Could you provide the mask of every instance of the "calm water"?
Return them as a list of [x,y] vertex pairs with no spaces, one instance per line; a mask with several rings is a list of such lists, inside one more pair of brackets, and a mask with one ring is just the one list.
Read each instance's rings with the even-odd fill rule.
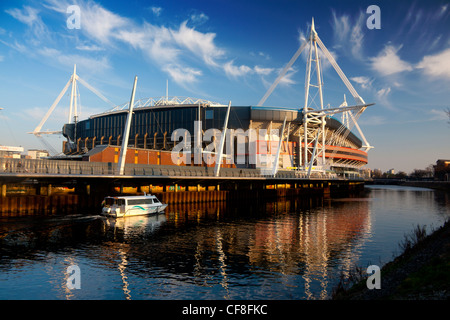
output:
[[[417,225],[426,225],[431,229],[440,227],[450,215],[450,195],[426,189],[385,186],[367,186],[367,195],[357,198],[326,200],[283,201],[263,203],[222,203],[168,207],[165,214],[153,217],[136,217],[117,220],[102,218],[95,213],[91,216],[76,215],[39,218],[0,219],[0,299],[130,299],[134,300],[153,299],[327,299],[341,272],[346,272],[355,264],[366,267],[371,264],[382,265],[400,253],[399,242]],[[67,286],[67,267],[77,265],[80,269],[81,288],[70,290]]]

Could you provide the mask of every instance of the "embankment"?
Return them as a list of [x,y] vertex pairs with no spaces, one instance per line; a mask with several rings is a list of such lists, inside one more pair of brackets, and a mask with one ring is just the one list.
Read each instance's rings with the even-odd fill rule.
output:
[[366,284],[367,279],[363,279],[346,290],[342,286],[338,288],[333,296],[333,300],[450,300],[450,221],[447,221],[443,226],[431,234],[420,239],[414,240],[415,244],[410,246],[406,245],[405,251],[399,256],[381,268],[381,288],[369,290]]

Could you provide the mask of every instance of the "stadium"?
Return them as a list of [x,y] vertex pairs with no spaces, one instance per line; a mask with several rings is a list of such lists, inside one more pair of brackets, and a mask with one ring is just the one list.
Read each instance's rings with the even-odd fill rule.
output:
[[[163,97],[158,99],[146,99],[137,102],[134,109],[128,145],[130,152],[127,162],[143,164],[184,165],[195,162],[176,163],[172,161],[171,153],[177,142],[172,140],[172,135],[176,129],[182,128],[191,133],[190,144],[196,147],[195,132],[201,130],[200,137],[209,129],[222,130],[228,106],[203,100],[172,98]],[[280,142],[280,133],[285,121],[285,126],[281,145],[279,167],[285,169],[299,169],[304,166],[304,158],[302,154],[305,146],[303,114],[300,110],[281,108],[245,106],[232,106],[230,110],[227,128],[233,141],[228,142],[235,146],[239,137],[231,134],[237,130],[246,131],[253,129],[256,133],[265,132],[257,138],[257,162],[252,164],[249,157],[250,148],[248,135],[246,139],[244,161],[239,161],[240,154],[236,150],[232,155],[228,154],[224,165],[235,167],[258,168],[267,167],[267,160],[264,164],[261,156],[273,158],[277,153]],[[128,110],[124,108],[95,115],[76,123],[63,125],[63,134],[71,143],[64,142],[63,150],[66,155],[83,155],[85,160],[117,163],[119,153],[117,149],[121,147]],[[330,170],[337,172],[356,171],[368,162],[367,152],[361,150],[363,146],[362,141],[339,121],[332,117],[327,117],[325,121],[325,158]],[[202,141],[201,149],[205,150],[208,144],[214,143],[214,141]],[[311,155],[308,155],[307,163],[311,162]],[[202,127],[195,127],[196,120]],[[313,141],[306,141],[310,148]],[[322,149],[319,143],[317,149]],[[195,157],[193,151],[190,157]],[[207,165],[204,160],[201,165]]]

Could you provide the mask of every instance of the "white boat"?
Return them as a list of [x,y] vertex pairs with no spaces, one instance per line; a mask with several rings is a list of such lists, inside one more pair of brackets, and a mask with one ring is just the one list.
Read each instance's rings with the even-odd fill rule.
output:
[[140,196],[126,196],[106,197],[102,203],[102,215],[116,217],[122,217],[155,214],[162,212],[167,206],[167,204],[164,204],[159,201],[156,196],[144,194]]

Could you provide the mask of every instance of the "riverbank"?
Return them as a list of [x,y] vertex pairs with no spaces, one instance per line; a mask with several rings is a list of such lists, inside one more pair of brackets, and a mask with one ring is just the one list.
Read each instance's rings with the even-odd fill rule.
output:
[[381,289],[377,289],[369,290],[366,285],[367,274],[363,274],[362,269],[354,276],[360,279],[353,285],[348,288],[348,279],[340,283],[333,295],[333,300],[450,300],[450,221],[447,221],[442,227],[427,236],[423,228],[417,227],[417,229],[400,244],[404,251],[401,255],[396,258],[391,262],[382,267],[381,272]]

